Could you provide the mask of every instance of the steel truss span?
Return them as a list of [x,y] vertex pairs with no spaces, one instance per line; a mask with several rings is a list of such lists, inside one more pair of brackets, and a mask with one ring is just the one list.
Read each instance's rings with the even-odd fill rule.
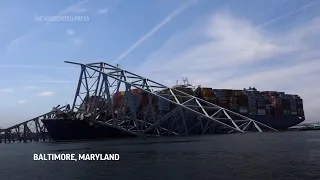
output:
[[[276,131],[275,129],[249,118],[181,91],[166,86],[146,78],[112,65],[102,62],[86,64],[66,61],[68,63],[81,66],[81,72],[73,104],[71,110],[89,118],[92,123],[97,123],[118,129],[136,136],[161,136],[180,135],[180,136],[201,134],[258,132],[269,131]],[[116,99],[120,91],[125,91],[123,98]],[[141,97],[143,96],[146,102],[141,105]],[[138,88],[139,95],[135,94]]]
[[58,106],[54,110],[49,112],[42,115],[26,121],[15,125],[5,129],[1,129],[0,132],[0,143],[2,142],[6,143],[17,142],[42,141],[46,141],[51,139],[47,133],[47,130],[41,121],[43,119],[47,119],[56,118],[62,113],[58,113],[60,112],[64,113],[70,111],[70,105],[67,105],[62,107]]

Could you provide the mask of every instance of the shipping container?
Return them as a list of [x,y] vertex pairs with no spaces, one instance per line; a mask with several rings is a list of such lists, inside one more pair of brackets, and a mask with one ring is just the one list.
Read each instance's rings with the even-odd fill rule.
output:
[[285,95],[285,93],[283,92],[278,92],[279,97],[284,97]]
[[257,115],[257,109],[253,110],[249,110],[249,115]]
[[216,102],[216,97],[204,97],[203,99],[209,102]]
[[290,107],[292,109],[297,109],[298,106],[295,104],[291,104]]
[[[172,104],[168,101],[160,97],[159,96],[157,102],[158,108],[159,110],[164,111],[170,110],[170,104]],[[160,95],[165,98],[170,98],[169,95]]]
[[282,105],[276,105],[275,108],[275,114],[278,115],[283,115],[283,109]]
[[234,97],[230,97],[229,100],[232,101],[238,102],[238,98],[233,96]]
[[238,112],[239,108],[238,104],[229,104],[230,111],[231,110],[237,112]]
[[137,94],[140,93],[140,89],[133,89],[131,90],[133,94]]
[[226,90],[225,93],[226,96],[229,97],[233,96],[233,90]]
[[274,91],[261,91],[262,94],[266,94],[270,96],[278,96],[278,92]]
[[270,116],[271,114],[270,109],[266,109],[265,112],[266,116]]
[[229,109],[229,104],[228,103],[224,103],[218,102],[218,104],[219,106],[227,109],[228,107]]
[[233,96],[243,96],[245,94],[240,90],[234,90],[233,92]]
[[284,108],[290,108],[291,104],[289,99],[282,99],[282,104]]
[[286,109],[285,111],[284,109],[284,115],[290,115],[291,113],[291,111]]
[[226,100],[218,100],[218,103],[221,104],[228,104],[230,103]]
[[206,95],[210,95],[210,96],[214,94],[214,92],[212,88],[201,88],[200,90],[202,94]]
[[297,107],[299,109],[303,109],[303,104],[297,104],[296,108]]
[[157,110],[153,107],[149,107],[145,109],[143,109],[142,114],[143,112],[144,116],[150,116],[148,117],[155,115],[153,113],[157,112],[155,111]]
[[141,106],[143,107],[149,104],[149,94],[147,93],[141,93],[141,97],[140,95],[141,99]]
[[248,112],[248,107],[240,106],[239,107],[239,113],[243,114],[247,114]]
[[229,100],[229,104],[234,104],[238,105],[238,101],[233,99],[234,100]]
[[213,97],[211,98],[216,98],[216,95],[212,93],[201,93],[201,95],[200,93],[201,97],[211,97],[209,98]]
[[266,110],[264,109],[258,109],[258,111],[257,115],[265,115],[266,114]]
[[265,105],[266,110],[270,110],[271,109],[271,105],[270,104],[266,104],[268,105]]
[[282,99],[278,97],[274,96],[271,96],[271,100],[272,104],[279,105],[277,104],[281,105],[282,103]]
[[304,113],[303,109],[297,109],[297,114],[300,115],[304,115]]
[[229,99],[226,97],[218,97],[217,100],[220,101],[227,101]]
[[248,97],[246,96],[238,96],[238,104],[241,105],[248,105]]
[[141,99],[140,94],[132,94],[131,98],[130,100],[129,96],[125,96],[125,102],[127,107],[138,108],[140,105]]

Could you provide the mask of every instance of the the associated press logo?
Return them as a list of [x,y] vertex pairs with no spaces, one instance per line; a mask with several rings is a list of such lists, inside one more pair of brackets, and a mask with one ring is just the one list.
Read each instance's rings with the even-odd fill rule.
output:
[[90,16],[34,16],[34,20],[36,21],[40,21],[41,23],[41,21],[52,22],[70,22],[74,21],[85,22],[90,20],[89,17]]

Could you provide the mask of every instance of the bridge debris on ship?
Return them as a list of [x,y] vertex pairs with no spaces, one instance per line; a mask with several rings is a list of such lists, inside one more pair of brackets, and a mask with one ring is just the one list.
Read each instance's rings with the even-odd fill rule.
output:
[[[81,70],[78,84],[73,102],[71,106],[58,107],[45,114],[11,127],[1,130],[0,135],[0,139],[4,142],[10,142],[45,141],[51,139],[50,134],[42,122],[52,119],[64,119],[85,120],[89,122],[91,126],[104,126],[130,135],[139,137],[144,136],[176,136],[199,135],[221,133],[239,133],[252,132],[275,131],[277,130],[262,123],[238,113],[232,111],[200,98],[191,93],[187,93],[176,87],[171,88],[162,84],[112,65],[102,62],[85,64],[74,62],[65,62],[67,63],[80,66]],[[168,104],[168,108],[163,108],[160,104]],[[123,93],[122,98],[118,99],[120,93]],[[138,102],[136,94],[140,94]]]

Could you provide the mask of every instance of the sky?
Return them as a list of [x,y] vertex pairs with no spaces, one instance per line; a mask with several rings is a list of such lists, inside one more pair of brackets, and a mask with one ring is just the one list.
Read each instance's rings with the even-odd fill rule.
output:
[[[75,61],[85,63],[102,61],[112,64],[118,64],[125,69],[170,86],[183,77],[188,77],[190,83],[204,87],[241,89],[253,86],[260,90],[272,90],[301,95],[303,100],[307,121],[319,121],[320,87],[319,81],[320,73],[320,1],[314,0],[180,0],[137,0],[133,1],[121,0],[58,0],[54,1],[44,0],[0,0],[0,85],[0,127],[7,127],[47,112],[59,104],[72,103],[75,92],[80,69],[63,61]],[[52,16],[61,18],[72,17],[67,21],[49,21]]]

